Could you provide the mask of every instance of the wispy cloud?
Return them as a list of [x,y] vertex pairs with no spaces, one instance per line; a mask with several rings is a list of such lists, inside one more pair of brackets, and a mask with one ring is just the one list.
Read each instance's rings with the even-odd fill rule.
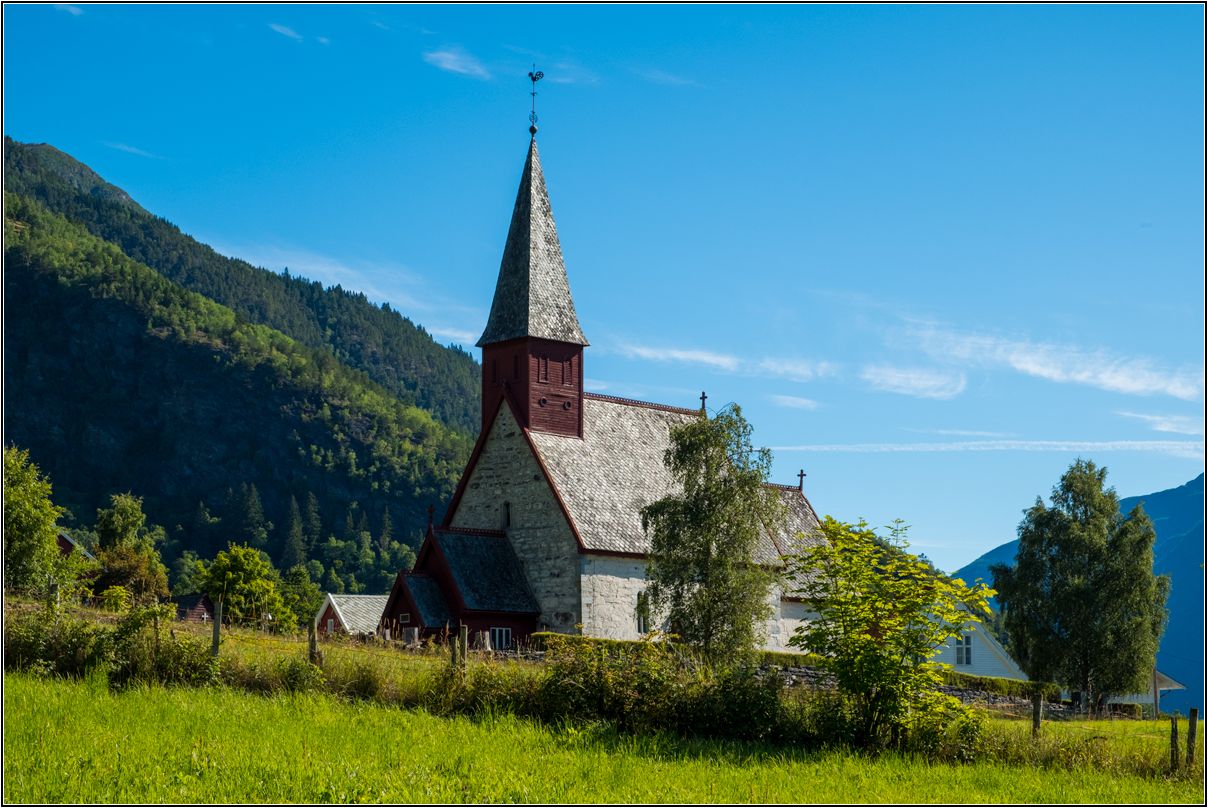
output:
[[653,83],[669,86],[699,86],[696,81],[685,77],[670,73],[660,69],[638,69],[634,71],[636,75]]
[[291,28],[277,23],[270,23],[268,26],[271,30],[288,38],[299,42],[303,41],[303,36]]
[[686,349],[666,347],[643,346],[624,343],[619,350],[626,357],[666,362],[697,364],[729,371],[737,370],[740,360],[732,355],[703,350]]
[[860,377],[876,389],[914,397],[945,400],[953,398],[963,392],[966,386],[966,380],[963,374],[932,369],[910,368],[902,368],[881,365],[864,367]]
[[1204,393],[1204,370],[1195,368],[1169,369],[1151,358],[1115,356],[1105,351],[976,333],[963,333],[930,324],[912,324],[906,334],[932,357],[973,365],[1007,367],[1023,374],[1057,382],[1081,384],[1109,391],[1140,395],[1166,395],[1185,400],[1200,400]]
[[1150,426],[1153,430],[1161,432],[1200,436],[1205,435],[1204,420],[1198,416],[1147,414],[1120,411],[1115,414],[1125,417],[1141,420]]
[[320,36],[315,39],[319,44],[326,45],[330,45],[330,39],[324,36]]
[[811,399],[789,395],[774,394],[769,396],[770,400],[779,406],[796,409],[809,410],[814,410],[818,408],[819,403]]
[[993,440],[980,441],[921,443],[872,443],[796,445],[772,447],[773,451],[788,452],[866,453],[924,453],[947,452],[1053,452],[1060,453],[1083,452],[1146,452],[1193,459],[1202,459],[1204,455],[1204,443],[1192,441],[1068,441],[1046,440]]
[[814,379],[833,375],[836,371],[836,366],[831,362],[782,358],[766,357],[757,363],[756,367],[760,375],[784,378],[793,381],[806,382]]
[[53,4],[53,7],[57,9],[68,13],[73,16],[79,16],[84,14],[84,10],[77,6],[69,4]]
[[442,339],[448,340],[462,345],[466,347],[472,347],[477,340],[477,335],[473,332],[467,330],[449,327],[444,327],[432,326],[425,329],[433,336]]
[[102,142],[106,147],[141,157],[160,160],[165,159],[160,155],[155,154],[124,143],[114,142]]
[[427,52],[423,54],[424,61],[442,70],[481,79],[489,79],[491,75],[478,59],[459,47],[447,47],[442,49]]
[[1010,437],[1009,433],[1005,433],[992,431],[972,430],[954,429],[925,429],[905,428],[905,431],[917,433],[930,434],[958,437],[970,437],[1001,438]]

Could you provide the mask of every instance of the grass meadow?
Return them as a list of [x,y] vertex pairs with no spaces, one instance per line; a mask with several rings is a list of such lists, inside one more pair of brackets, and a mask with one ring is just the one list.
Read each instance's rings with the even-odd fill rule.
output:
[[[620,735],[605,725],[549,726],[508,716],[438,718],[426,712],[319,694],[261,696],[218,687],[201,689],[142,687],[112,693],[103,677],[65,680],[9,673],[4,678],[4,802],[170,802],[571,802],[952,803],[1203,803],[1203,780],[1197,773],[1172,777],[1129,774],[1130,764],[1162,754],[1162,723],[1131,721],[1045,724],[1046,743],[1066,749],[1061,766],[1036,765],[1044,749],[1026,743],[1027,722],[994,719],[995,736],[1003,746],[996,761],[961,765],[933,764],[888,753],[872,759],[849,751],[808,752],[749,743],[690,740],[664,735]],[[1008,753],[1017,747],[1034,749],[1013,762]],[[1071,758],[1067,750],[1085,746],[1086,759]],[[1119,770],[1104,769],[1105,759],[1121,761]],[[402,664],[437,664],[418,658]]]

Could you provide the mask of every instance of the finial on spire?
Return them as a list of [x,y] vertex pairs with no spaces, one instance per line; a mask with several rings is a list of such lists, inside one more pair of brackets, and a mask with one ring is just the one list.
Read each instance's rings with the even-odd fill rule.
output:
[[706,406],[707,394],[703,390],[700,397],[701,401],[701,411],[702,415],[706,415]]
[[798,475],[799,481],[798,490],[803,492],[803,485],[804,479],[807,475],[803,470],[799,470]]
[[536,125],[538,118],[535,109],[535,101],[537,93],[536,88],[537,82],[544,78],[544,73],[536,70],[534,63],[533,70],[527,74],[532,84],[532,89],[530,94],[532,98],[532,104],[529,118],[530,122],[529,130],[531,135],[535,136],[537,129]]

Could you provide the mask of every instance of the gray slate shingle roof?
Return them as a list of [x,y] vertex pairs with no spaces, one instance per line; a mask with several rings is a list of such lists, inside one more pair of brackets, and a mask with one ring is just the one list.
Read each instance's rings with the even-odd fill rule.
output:
[[469,610],[538,614],[541,610],[528,586],[523,570],[507,537],[437,531],[433,538],[447,561],[458,591]]
[[[540,432],[530,434],[588,550],[648,554],[650,542],[642,529],[639,511],[644,506],[672,492],[678,486],[663,462],[663,454],[670,444],[670,429],[699,417],[694,411],[658,407],[597,396],[585,396],[583,407],[583,439]],[[812,530],[819,524],[811,505],[798,490],[777,487],[788,512],[786,531],[773,544],[770,535],[758,552],[758,560],[773,564],[782,554],[800,550],[803,542],[817,541]],[[805,540],[797,539],[798,533],[805,533]]]
[[329,594],[341,617],[345,628],[351,634],[376,632],[388,600],[388,595],[359,595]]
[[428,575],[412,573],[404,576],[404,582],[418,610],[421,623],[425,628],[437,628],[454,625],[448,605],[437,581]]
[[521,337],[533,337],[581,345],[588,344],[577,319],[535,140],[531,142],[516,199],[488,322],[485,330],[477,345],[482,346]]

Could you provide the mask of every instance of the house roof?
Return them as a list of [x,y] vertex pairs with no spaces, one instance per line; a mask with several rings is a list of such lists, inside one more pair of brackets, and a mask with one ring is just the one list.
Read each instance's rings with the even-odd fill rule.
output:
[[474,611],[508,612],[528,614],[538,614],[540,608],[529,588],[521,566],[509,540],[502,535],[490,535],[480,531],[437,530],[431,536],[447,564],[458,592],[467,609]]
[[389,595],[351,595],[328,593],[324,602],[316,615],[316,623],[329,603],[333,606],[345,630],[351,634],[368,634],[376,631],[387,603]]
[[[678,485],[662,459],[669,446],[671,429],[700,417],[698,411],[588,394],[583,401],[583,438],[533,431],[528,434],[570,515],[585,550],[642,555],[650,553],[650,541],[642,529],[639,511],[642,507],[675,491]],[[774,486],[787,510],[786,528],[775,537],[768,535],[756,553],[758,561],[774,564],[780,557],[819,540],[814,531],[819,521],[810,503],[797,487]]]
[[64,530],[59,530],[57,535],[71,544],[74,550],[79,552],[87,559],[95,561],[95,556],[88,551],[83,545],[72,537],[69,533]]
[[491,309],[485,330],[477,345],[481,346],[524,337],[532,337],[582,345],[588,344],[579,324],[572,298],[535,139],[530,144],[515,203]]

